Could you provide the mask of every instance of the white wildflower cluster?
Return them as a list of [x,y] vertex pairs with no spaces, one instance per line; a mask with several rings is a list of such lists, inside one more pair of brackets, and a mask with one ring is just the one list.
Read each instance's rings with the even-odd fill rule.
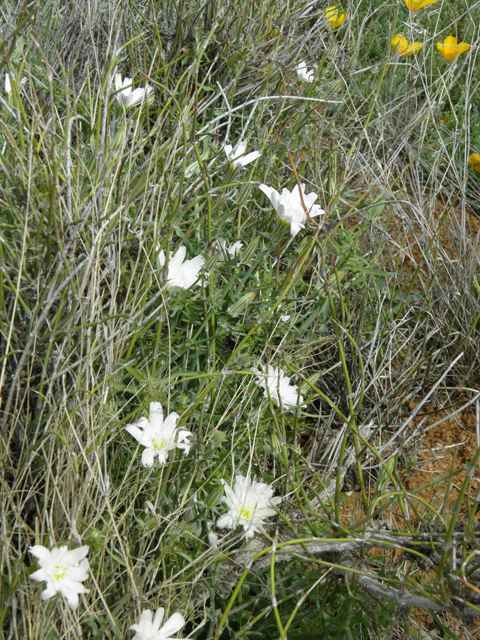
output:
[[[225,479],[221,480],[225,494],[222,499],[228,510],[216,520],[216,528],[235,530],[239,527],[243,528],[243,536],[248,539],[259,533],[265,533],[266,520],[276,514],[282,498],[274,496],[274,490],[271,485],[251,479],[250,472],[245,476],[237,473],[232,487]],[[65,598],[69,607],[74,611],[79,603],[79,595],[90,593],[83,583],[89,578],[88,545],[71,550],[66,546],[47,548],[41,545],[30,547],[30,552],[38,561],[40,568],[29,575],[32,580],[47,583],[41,597],[44,601],[58,594]],[[161,402],[154,401],[149,404],[149,417],[142,417],[136,422],[126,426],[125,431],[137,441],[143,466],[149,468],[171,462],[177,449],[188,455],[190,451],[192,432],[177,426],[181,416],[173,411],[165,417]],[[296,185],[291,192],[285,188],[279,193],[272,187],[260,183],[260,188],[269,199],[281,220],[289,224],[293,238],[313,219],[326,213],[316,202],[317,193],[306,193],[304,184]],[[174,250],[167,249],[167,253],[157,245],[158,268],[166,290],[187,290],[207,284],[204,275],[205,259],[201,254],[187,260],[187,248],[182,244]],[[258,380],[258,387],[263,388],[265,396],[279,407],[281,411],[293,411],[304,405],[304,399],[297,388],[278,366],[260,364],[260,369],[252,369]],[[185,618],[177,611],[163,623],[165,611],[162,606],[154,612],[149,609],[143,610],[137,623],[129,627],[135,634],[131,640],[170,640],[185,626]],[[153,88],[149,83],[133,88],[133,80],[118,73],[114,75],[113,97],[125,109],[150,103],[153,99]],[[258,150],[247,153],[247,145],[241,141],[234,147],[225,143],[223,149],[232,168],[241,170],[262,156]],[[229,245],[224,238],[216,238],[208,248],[218,254],[216,262],[224,263],[237,257],[244,244],[238,240]],[[314,82],[314,73],[303,60],[295,69],[301,82]],[[214,520],[205,520],[209,543],[213,549],[221,544],[219,536],[213,529]],[[8,95],[12,93],[12,79],[7,72],[5,76],[5,90]],[[26,81],[23,77],[18,85],[19,92],[23,90]],[[291,316],[281,316],[285,322]]]
[[[46,582],[46,588],[41,594],[42,600],[47,600],[59,593],[65,598],[69,607],[73,610],[77,608],[79,601],[79,594],[86,594],[90,591],[81,583],[88,578],[89,566],[86,556],[89,550],[89,546],[83,546],[69,551],[67,546],[55,547],[50,550],[41,544],[29,548],[30,553],[37,558],[41,568],[30,575],[33,580]],[[132,640],[181,640],[173,637],[185,624],[185,620],[179,612],[175,613],[161,626],[164,615],[164,609],[159,607],[154,616],[151,610],[143,610],[138,623],[131,626],[131,630],[136,632]]]

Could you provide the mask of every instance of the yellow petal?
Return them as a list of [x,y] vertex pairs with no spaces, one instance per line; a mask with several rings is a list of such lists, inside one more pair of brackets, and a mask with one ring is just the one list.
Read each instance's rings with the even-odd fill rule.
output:
[[458,46],[458,51],[457,56],[460,55],[465,52],[469,49],[471,45],[467,43],[463,42],[461,42]]
[[476,153],[472,153],[469,157],[468,162],[469,165],[474,166],[480,166],[480,154]]
[[338,8],[334,6],[335,7],[330,7],[326,9],[325,17],[329,23],[332,30],[340,26],[348,15],[344,13],[339,16],[338,13]]
[[444,45],[449,47],[458,45],[457,44],[457,41],[455,37],[451,35],[447,37],[446,37],[444,41]]
[[437,0],[405,0],[406,7],[411,11],[417,11],[426,6],[430,4],[432,4]]
[[407,57],[413,55],[418,51],[425,46],[421,43],[419,42],[415,42],[411,44],[399,54],[402,57]]
[[328,21],[332,20],[332,19],[336,20],[338,14],[338,10],[337,7],[330,7],[326,9],[326,11],[325,16]]
[[406,49],[408,45],[408,42],[405,36],[401,35],[397,35],[392,39],[391,43],[394,48],[400,53]]

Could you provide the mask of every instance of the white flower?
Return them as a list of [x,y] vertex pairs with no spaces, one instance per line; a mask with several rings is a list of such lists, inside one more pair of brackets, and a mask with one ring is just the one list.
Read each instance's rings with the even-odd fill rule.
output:
[[150,402],[150,420],[143,417],[136,423],[127,426],[126,429],[145,449],[142,454],[142,462],[145,467],[153,467],[155,455],[157,456],[160,464],[165,464],[169,451],[176,448],[183,449],[187,455],[190,448],[190,443],[188,439],[192,434],[187,430],[179,430],[175,425],[180,416],[175,412],[168,415],[164,422],[163,415],[163,410],[161,404],[157,402]]
[[[167,277],[167,286],[171,289],[177,289],[181,288],[188,289],[195,283],[200,284],[199,279],[199,274],[204,264],[204,258],[200,255],[184,262],[186,251],[185,246],[180,246],[174,256],[170,258],[168,266]],[[162,268],[165,266],[165,255],[162,249],[159,255],[159,262]]]
[[132,91],[132,80],[127,77],[122,81],[121,74],[116,73],[115,76],[115,91],[117,92],[115,96],[122,105],[126,107],[134,106],[140,104],[144,98],[144,94],[148,98],[153,91],[153,87],[147,83],[145,88],[137,88]]
[[307,71],[307,67],[305,61],[303,61],[298,64],[296,68],[297,74],[300,80],[304,82],[311,83],[314,81],[314,72],[312,71]]
[[324,215],[325,211],[318,205],[313,204],[318,197],[316,193],[305,194],[305,184],[300,185],[303,198],[303,203],[298,185],[297,184],[291,192],[285,187],[280,195],[275,189],[264,184],[259,185],[261,189],[271,201],[279,217],[291,225],[291,233],[292,237],[296,236],[299,231],[304,228],[307,220],[307,215],[312,218],[319,215]]
[[237,256],[243,246],[243,242],[237,241],[228,248],[226,241],[222,238],[218,238],[213,244],[213,249],[219,253],[220,257],[220,261],[224,261],[228,259],[229,255],[231,259]]
[[230,144],[226,144],[224,147],[225,152],[228,158],[231,162],[234,168],[241,168],[246,166],[261,156],[261,153],[257,151],[252,152],[244,156],[246,150],[246,146],[244,143],[240,142],[235,150],[233,148]]
[[[12,90],[11,83],[11,81],[9,73],[7,73],[9,72],[5,73],[5,90],[8,95],[10,95]],[[18,88],[20,93],[24,91],[25,85],[27,81],[27,77],[22,77],[19,84]]]
[[162,607],[156,610],[154,617],[152,611],[148,610],[144,610],[141,615],[139,623],[131,626],[130,630],[137,632],[131,640],[182,640],[177,638],[173,638],[173,634],[175,634],[185,625],[185,621],[182,615],[178,612],[174,613],[166,622],[161,629],[160,627],[164,616],[164,608]]
[[265,483],[251,482],[250,478],[236,475],[234,490],[222,479],[226,495],[221,499],[229,506],[229,511],[217,521],[217,527],[235,529],[238,525],[242,525],[247,539],[253,537],[254,533],[263,531],[263,519],[275,515],[276,511],[273,507],[281,502],[281,497],[273,498],[273,489]]
[[265,366],[261,364],[263,371],[253,370],[261,379],[259,386],[265,388],[265,396],[270,395],[271,399],[277,403],[281,407],[289,409],[303,404],[303,396],[298,396],[298,389],[297,385],[290,385],[290,377],[285,376],[280,368],[277,368],[270,365]]
[[41,594],[42,600],[49,599],[59,592],[65,597],[70,608],[75,611],[79,601],[78,593],[89,593],[88,589],[83,586],[82,581],[87,579],[89,567],[88,561],[85,557],[90,549],[86,545],[70,551],[67,546],[55,547],[50,550],[40,544],[29,548],[30,553],[37,557],[41,569],[30,575],[31,579],[38,581],[47,581],[47,587]]

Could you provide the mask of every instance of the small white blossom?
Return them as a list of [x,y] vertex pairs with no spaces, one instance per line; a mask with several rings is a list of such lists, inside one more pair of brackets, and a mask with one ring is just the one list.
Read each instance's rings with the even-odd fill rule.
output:
[[301,193],[297,184],[291,192],[285,187],[280,194],[273,188],[263,184],[259,185],[260,189],[264,192],[271,201],[279,217],[291,225],[291,233],[292,237],[296,236],[299,231],[304,228],[307,220],[307,215],[312,218],[319,215],[324,215],[325,211],[318,205],[313,204],[318,197],[316,193],[305,194],[305,185],[301,183]]
[[240,142],[235,150],[233,148],[230,144],[226,144],[224,147],[225,152],[228,158],[231,162],[233,167],[237,168],[241,168],[246,166],[261,156],[261,153],[257,151],[252,152],[244,156],[246,149],[246,145]]
[[[6,73],[5,74],[5,92],[9,95],[10,95],[12,90],[10,74],[8,72]],[[23,92],[27,81],[27,77],[22,77],[19,84],[18,88],[20,93]]]
[[297,74],[300,80],[304,82],[311,83],[314,81],[314,74],[313,70],[308,72],[305,61],[301,61],[296,68]]
[[144,610],[141,615],[139,622],[131,626],[130,630],[137,632],[131,640],[180,640],[182,639],[172,637],[186,624],[183,616],[178,612],[174,613],[165,623],[160,629],[164,614],[164,608],[162,607],[156,610],[155,616],[151,610]]
[[158,457],[159,463],[163,465],[166,461],[169,451],[177,448],[184,450],[187,455],[191,446],[188,438],[192,435],[190,431],[178,429],[175,424],[179,418],[178,414],[174,412],[168,415],[164,422],[163,415],[163,410],[161,404],[157,402],[150,402],[150,420],[143,417],[136,423],[128,426],[125,429],[145,448],[142,454],[142,462],[145,467],[153,467],[155,457]]
[[290,385],[290,377],[285,376],[280,368],[274,367],[270,365],[265,366],[261,364],[263,371],[253,370],[260,378],[259,386],[265,388],[265,396],[268,396],[280,406],[286,408],[287,410],[303,404],[303,396],[298,396],[298,389],[297,385]]
[[41,593],[42,601],[53,597],[59,591],[66,599],[69,607],[74,611],[78,605],[79,600],[78,593],[89,593],[88,589],[83,586],[82,581],[88,578],[89,565],[86,556],[89,550],[89,546],[83,546],[73,550],[68,550],[68,546],[56,547],[50,550],[40,544],[29,548],[30,553],[36,557],[41,568],[29,576],[36,581],[47,581],[47,588]]
[[237,256],[243,246],[243,242],[237,241],[228,248],[226,241],[222,238],[218,238],[213,244],[213,249],[218,253],[220,257],[220,261],[224,261],[228,259],[228,255],[231,259]]
[[255,532],[263,532],[264,518],[275,515],[276,511],[273,507],[281,502],[281,497],[273,497],[273,488],[267,484],[254,481],[252,483],[250,479],[237,474],[233,490],[223,479],[224,488],[226,495],[221,500],[227,504],[229,511],[217,521],[217,527],[235,529],[238,525],[242,525],[247,539],[253,537]]
[[[184,261],[186,253],[186,247],[180,246],[174,256],[170,258],[167,273],[167,286],[171,289],[189,288],[194,284],[200,285],[199,276],[200,271],[204,265],[204,259],[201,255],[197,256],[192,259]],[[165,266],[165,255],[162,249],[159,255],[159,262],[162,268]]]
[[115,96],[120,103],[125,107],[135,106],[143,102],[145,94],[147,99],[148,99],[153,90],[153,87],[147,83],[145,88],[137,88],[132,91],[132,79],[127,77],[122,81],[122,75],[118,73],[115,76],[115,89],[116,93]]

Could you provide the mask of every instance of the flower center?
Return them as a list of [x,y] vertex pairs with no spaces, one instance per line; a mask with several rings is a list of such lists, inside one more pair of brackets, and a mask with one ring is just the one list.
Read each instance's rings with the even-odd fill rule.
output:
[[167,445],[167,441],[163,438],[158,439],[152,439],[151,441],[153,448],[155,451],[159,451],[165,449]]
[[240,514],[240,515],[246,519],[250,519],[252,514],[252,509],[249,507],[245,507],[241,509]]
[[67,573],[67,569],[64,567],[60,565],[56,565],[54,568],[54,572],[55,578],[56,580],[60,580],[66,577]]

